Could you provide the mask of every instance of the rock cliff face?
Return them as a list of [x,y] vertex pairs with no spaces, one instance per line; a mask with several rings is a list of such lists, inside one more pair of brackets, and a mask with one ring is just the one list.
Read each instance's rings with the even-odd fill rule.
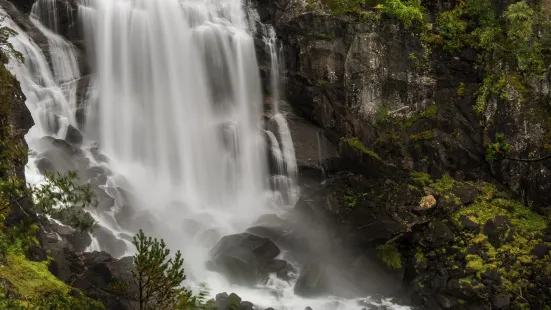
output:
[[[548,254],[535,255],[537,249],[546,247],[549,230],[545,216],[551,201],[551,160],[547,158],[551,136],[550,72],[532,84],[530,94],[512,94],[488,100],[482,114],[475,109],[484,74],[478,62],[481,52],[472,48],[465,48],[452,55],[440,48],[432,48],[424,62],[425,49],[418,30],[414,26],[406,27],[396,19],[358,14],[334,14],[326,5],[332,1],[258,0],[252,3],[263,21],[274,24],[285,49],[286,79],[286,97],[296,113],[312,121],[324,130],[327,137],[338,145],[342,163],[337,167],[354,173],[333,175],[326,185],[324,196],[316,206],[332,213],[337,221],[350,227],[348,237],[366,252],[375,252],[405,284],[403,292],[416,303],[432,309],[453,309],[541,307],[549,302],[541,297],[547,289],[548,272],[538,275],[538,266],[549,259]],[[488,148],[501,132],[510,148],[506,157],[490,161]],[[427,1],[423,4],[433,22],[442,11],[451,9],[456,3],[446,1]],[[510,3],[499,2],[495,9],[502,14]],[[511,288],[527,292],[521,299]],[[537,220],[521,225],[520,218]],[[503,234],[510,228],[516,231],[509,237]],[[533,241],[521,246],[526,238]],[[527,261],[520,263],[525,254]]]
[[[495,139],[495,134],[503,132],[512,146],[511,157],[527,159],[530,151],[535,158],[545,154],[543,147],[547,143],[551,129],[548,119],[551,115],[549,101],[549,75],[539,82],[540,93],[534,95],[527,104],[517,99],[491,101],[483,116],[472,111],[476,103],[475,93],[482,80],[482,73],[476,69],[477,51],[467,48],[453,57],[438,49],[432,50],[427,63],[420,64],[425,52],[418,34],[413,27],[405,28],[399,21],[383,17],[379,20],[347,15],[337,16],[320,10],[312,4],[283,0],[279,1],[260,1],[257,5],[262,19],[276,24],[277,32],[284,44],[287,73],[287,99],[296,110],[326,130],[342,137],[358,137],[360,141],[375,151],[386,161],[406,169],[413,169],[437,176],[447,173],[458,179],[496,179],[507,184],[514,192],[536,205],[545,206],[551,201],[549,161],[528,163],[506,160],[490,163],[485,160],[487,144]],[[436,3],[433,9],[437,11],[448,6]]]

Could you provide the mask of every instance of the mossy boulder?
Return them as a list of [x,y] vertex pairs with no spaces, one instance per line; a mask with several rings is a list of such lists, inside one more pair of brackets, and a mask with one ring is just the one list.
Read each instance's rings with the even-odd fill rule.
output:
[[[370,177],[346,174],[331,178],[333,182],[338,180],[338,186],[332,186],[331,203],[327,210],[342,224],[350,228],[345,238],[356,241],[360,248],[374,255],[387,270],[388,274],[403,280],[409,288],[414,302],[432,309],[474,309],[488,305],[501,305],[508,301],[511,309],[520,309],[543,306],[551,301],[545,294],[551,287],[550,253],[551,235],[547,216],[534,211],[531,206],[521,202],[505,188],[482,181],[460,181],[449,176],[434,178],[429,174],[416,171],[405,173],[398,169],[396,174]],[[430,201],[431,208],[420,213],[420,203]],[[518,294],[522,290],[522,299]]]
[[[420,186],[429,186],[435,190],[439,198],[439,213],[424,227],[415,232],[409,244],[414,250],[407,254],[413,276],[410,280],[416,302],[436,308],[448,308],[451,299],[455,309],[472,309],[480,305],[509,306],[515,309],[536,308],[545,306],[551,301],[545,293],[551,289],[551,283],[536,279],[551,279],[551,270],[547,267],[551,262],[551,256],[543,250],[540,255],[535,255],[534,249],[549,246],[543,240],[549,225],[548,217],[535,212],[495,186],[484,182],[461,182],[448,178],[433,180],[421,174],[414,174],[413,182]],[[470,195],[465,195],[466,189],[477,194],[472,200]],[[448,279],[440,281],[437,277],[443,277]],[[463,199],[458,198],[457,194],[463,194]],[[440,208],[441,204],[445,204],[447,208]],[[521,297],[518,292],[523,292]]]

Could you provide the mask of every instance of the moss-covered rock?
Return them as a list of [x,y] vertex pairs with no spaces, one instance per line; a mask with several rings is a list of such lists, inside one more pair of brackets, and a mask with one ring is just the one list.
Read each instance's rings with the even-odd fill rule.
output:
[[[411,245],[415,249],[409,256],[416,274],[412,280],[413,288],[419,295],[421,303],[439,302],[442,295],[459,297],[463,300],[458,309],[469,309],[480,304],[492,304],[492,300],[499,299],[496,294],[506,294],[512,307],[519,310],[525,307],[540,307],[551,302],[548,297],[542,298],[542,294],[551,288],[545,279],[551,279],[551,274],[547,267],[551,262],[551,256],[547,255],[535,256],[533,250],[539,244],[546,244],[543,240],[549,226],[548,217],[536,213],[527,206],[497,190],[495,186],[487,183],[459,182],[448,177],[433,181],[425,174],[413,173],[413,182],[419,186],[430,186],[439,198],[438,206],[440,213],[424,228],[416,233],[418,242]],[[448,284],[434,287],[433,277],[444,272],[448,279],[459,279],[456,286]],[[456,195],[461,193],[457,188],[469,188],[477,193],[476,198],[465,203]],[[423,288],[432,285],[434,289],[429,292]],[[426,260],[426,264],[419,263]]]
[[402,256],[394,244],[385,244],[378,247],[377,248],[378,255],[381,260],[390,268],[394,269],[398,269],[402,268]]
[[48,269],[49,261],[39,262],[31,262],[22,254],[12,253],[7,254],[5,263],[0,268],[0,278],[7,280],[17,293],[26,298],[35,298],[52,294],[68,294],[70,289],[67,285],[56,278]]
[[354,150],[366,155],[374,158],[380,161],[381,159],[377,153],[367,147],[361,142],[359,140],[357,137],[353,137],[355,138],[343,139],[343,143],[347,144],[346,145]]

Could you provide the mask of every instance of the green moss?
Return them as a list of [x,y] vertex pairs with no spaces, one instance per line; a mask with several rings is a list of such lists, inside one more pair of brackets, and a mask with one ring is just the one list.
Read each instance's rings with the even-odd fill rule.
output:
[[439,106],[435,104],[433,104],[428,107],[418,115],[422,118],[435,118],[439,110]]
[[410,176],[413,182],[421,186],[426,186],[430,184],[432,180],[431,179],[430,175],[426,173],[416,171],[412,171],[411,173],[410,171]]
[[455,187],[457,183],[456,182],[453,178],[446,174],[442,176],[442,178],[432,181],[430,186],[434,189],[440,194],[444,194],[448,193]]
[[[431,262],[443,263],[447,268],[461,269],[465,268],[474,271],[473,275],[459,280],[463,288],[475,289],[479,298],[486,299],[490,296],[489,288],[482,283],[486,273],[490,271],[499,273],[502,281],[497,290],[511,294],[515,292],[526,292],[530,283],[529,279],[539,274],[551,274],[551,254],[541,258],[532,255],[533,247],[542,242],[543,233],[549,225],[549,219],[545,216],[536,213],[520,202],[509,198],[503,193],[498,192],[494,185],[482,182],[459,182],[446,175],[436,180],[431,179],[428,174],[414,171],[410,173],[413,183],[419,186],[429,186],[439,194],[439,205],[442,200],[451,199],[459,206],[461,201],[452,193],[462,188],[478,189],[478,195],[471,204],[462,207],[450,213],[448,218],[438,219],[443,222],[450,221],[461,229],[460,218],[466,216],[483,227],[487,221],[501,215],[507,218],[511,226],[504,226],[503,238],[497,240],[495,236],[490,237],[486,235],[483,229],[476,233],[466,230],[460,230],[448,246],[425,253],[419,247],[413,252],[414,262],[418,262],[426,259]],[[456,256],[457,252],[465,253],[465,256]],[[428,227],[434,227],[434,222],[429,222]],[[475,254],[469,249],[477,249]],[[453,251],[447,250],[453,247]]]
[[467,264],[467,268],[470,268],[476,270],[477,272],[485,269],[485,265],[484,261],[480,256],[476,255],[468,255],[466,256]]
[[418,134],[410,135],[410,139],[414,141],[426,140],[430,140],[435,138],[435,131],[433,130],[428,130]]
[[459,222],[460,217],[464,215],[469,217],[473,222],[484,225],[488,220],[500,215],[507,217],[515,227],[518,230],[523,233],[535,233],[543,231],[547,226],[547,219],[543,216],[535,213],[518,201],[502,198],[495,197],[496,191],[494,186],[490,185],[486,185],[483,189],[482,194],[476,199],[475,203],[456,212],[453,217],[456,222]]
[[399,20],[403,25],[408,26],[414,22],[418,22],[422,23],[425,21],[424,16],[424,10],[419,1],[413,0],[406,1],[396,0],[387,0],[379,5],[384,13]]
[[359,194],[355,194],[345,195],[344,198],[345,202],[348,207],[354,207],[360,202],[362,198],[368,195],[368,193],[361,193]]
[[384,123],[388,122],[390,119],[391,118],[389,108],[388,110],[387,103],[385,102],[383,102],[382,106],[379,107],[376,113],[375,118],[375,124]]
[[375,142],[376,145],[383,145],[387,143],[395,143],[399,141],[399,138],[397,134],[393,132],[383,132],[380,137],[379,136]]
[[[415,23],[422,25],[426,24],[424,9],[421,5],[420,1],[416,0],[321,0],[321,3],[332,13],[336,15],[349,14],[357,14],[363,19],[367,18],[368,21],[378,20],[381,13],[398,20],[405,26],[407,27]],[[312,9],[316,6],[307,2],[307,9]]]
[[374,158],[378,160],[382,160],[381,159],[377,153],[372,150],[368,148],[356,137],[353,138],[346,139],[342,139],[349,147],[362,153]]
[[306,10],[311,11],[313,11],[315,8],[316,4],[316,0],[307,0],[306,3]]
[[[523,291],[530,285],[528,280],[533,272],[540,273],[545,271],[545,267],[551,263],[551,256],[540,260],[530,253],[535,245],[541,242],[542,233],[548,225],[548,221],[544,216],[537,214],[516,200],[506,199],[503,194],[499,193],[493,185],[483,183],[479,185],[480,193],[474,203],[459,210],[452,215],[452,220],[458,224],[461,216],[467,216],[473,221],[482,225],[499,214],[505,217],[512,223],[512,240],[503,240],[495,246],[490,241],[484,232],[474,234],[463,231],[456,239],[455,244],[459,247],[463,248],[462,253],[471,246],[485,251],[485,256],[471,254],[466,256],[466,267],[474,270],[476,274],[471,280],[477,279],[481,280],[485,272],[492,270],[499,272],[502,280],[501,291],[506,292],[514,292]],[[510,235],[510,231],[503,234]]]
[[402,266],[402,258],[401,254],[398,250],[394,244],[387,244],[377,247],[378,257],[389,267],[393,269],[400,269]]
[[2,266],[0,266],[0,277],[8,281],[17,291],[20,295],[28,297],[38,297],[44,295],[55,293],[62,294],[67,294],[69,291],[69,287],[64,283],[59,280],[53,275],[49,271],[47,266],[49,262],[32,262],[25,258],[25,255],[11,253],[6,256],[6,263]]
[[462,204],[460,200],[452,191],[458,184],[454,179],[447,175],[444,175],[441,179],[432,180],[429,174],[416,171],[413,171],[409,173],[413,183],[423,187],[428,186],[435,190],[439,194],[441,198],[440,199],[446,200],[457,205]]
[[317,37],[324,40],[331,40],[336,38],[335,34],[330,34],[320,33],[322,34],[318,34]]
[[487,240],[488,239],[486,235],[479,233],[481,234],[476,235],[472,240],[471,238],[471,242],[476,244],[485,243]]
[[439,105],[433,104],[428,107],[422,111],[411,117],[406,121],[405,126],[408,128],[412,126],[414,124],[423,119],[433,119],[436,117],[439,110]]
[[416,263],[423,263],[427,261],[422,251],[418,248],[415,254],[415,259]]
[[457,90],[457,92],[458,96],[463,97],[465,95],[466,89],[466,84],[464,82],[460,82],[460,84]]
[[322,79],[318,80],[317,79],[316,84],[321,87],[322,87],[329,83],[328,81],[324,80],[320,80]]

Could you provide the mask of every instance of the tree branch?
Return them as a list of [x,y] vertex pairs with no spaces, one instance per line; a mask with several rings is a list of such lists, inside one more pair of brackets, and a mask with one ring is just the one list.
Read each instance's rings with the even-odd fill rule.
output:
[[543,161],[549,159],[551,159],[551,154],[545,156],[544,157],[532,159],[514,158],[508,156],[504,156],[500,158],[495,159],[495,161],[509,160],[523,162],[536,162]]

